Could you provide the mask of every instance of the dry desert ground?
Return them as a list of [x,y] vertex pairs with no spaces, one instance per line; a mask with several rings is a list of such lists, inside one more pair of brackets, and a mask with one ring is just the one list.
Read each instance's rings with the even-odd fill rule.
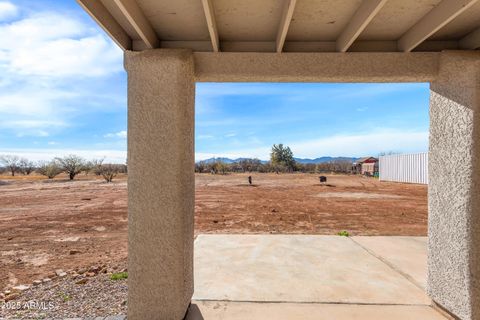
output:
[[[278,233],[311,234],[336,234],[344,229],[351,235],[401,235],[424,236],[427,231],[427,187],[420,185],[380,182],[376,179],[357,176],[339,175],[328,175],[327,184],[320,184],[316,174],[265,174],[254,173],[222,175],[196,174],[195,233]],[[70,270],[97,265],[125,265],[127,254],[127,184],[125,176],[119,177],[112,183],[106,183],[100,178],[83,175],[71,182],[62,177],[49,181],[39,176],[0,177],[0,289],[41,279],[53,274],[56,269]],[[248,185],[248,174],[253,176],[253,186]]]

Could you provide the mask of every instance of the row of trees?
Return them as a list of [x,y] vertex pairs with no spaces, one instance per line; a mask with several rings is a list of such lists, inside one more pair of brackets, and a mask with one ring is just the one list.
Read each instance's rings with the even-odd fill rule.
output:
[[[203,161],[196,163],[195,168],[195,172],[200,173],[208,173],[219,174],[251,172],[268,173],[274,172],[277,173],[297,172],[308,173],[352,173],[352,162],[348,161],[338,160],[317,164],[313,163],[303,164],[304,163],[295,162],[295,167],[288,169],[284,166],[272,165],[271,161],[263,163],[257,159],[245,159],[240,161],[232,163],[227,163],[220,161],[211,161],[207,162]],[[246,166],[241,162],[250,162],[259,163],[258,165],[250,166]]]
[[71,181],[79,174],[82,173],[88,174],[91,172],[98,176],[102,176],[107,182],[111,182],[118,173],[127,173],[127,166],[123,164],[119,164],[103,163],[104,159],[96,159],[88,161],[83,158],[76,155],[69,155],[62,157],[57,157],[50,161],[40,161],[35,163],[25,158],[23,158],[13,155],[2,155],[0,158],[0,163],[3,167],[3,170],[8,171],[13,177],[16,174],[30,175],[32,172],[36,172],[47,177],[48,179],[52,179],[62,173],[66,173]]
[[242,159],[233,163],[226,163],[222,161],[201,161],[196,163],[195,168],[195,172],[202,173],[225,174],[228,172],[258,172],[262,173],[273,172],[293,172],[316,173],[325,173],[329,172],[344,173],[349,173],[352,169],[352,162],[344,160],[337,160],[323,163],[313,164],[303,164],[295,161],[293,153],[289,147],[282,144],[273,144],[270,155],[270,161],[264,162],[258,159]]
[[[201,161],[195,164],[195,171],[201,173],[226,174],[228,172],[302,172],[315,173],[330,172],[347,173],[351,171],[353,164],[349,161],[343,161],[339,160],[316,164],[303,164],[295,161],[293,153],[289,147],[282,144],[274,144],[271,149],[270,157],[270,161],[264,162],[258,159],[242,159],[233,163],[227,163],[220,161]],[[86,174],[92,172],[96,175],[101,176],[108,182],[111,182],[118,173],[127,173],[127,166],[122,164],[104,164],[102,159],[96,159],[89,161],[75,155],[70,155],[63,157],[57,157],[50,161],[43,161],[36,163],[14,155],[4,155],[0,157],[0,165],[3,165],[4,170],[8,170],[12,176],[18,173],[28,175],[35,171],[42,175],[52,179],[61,173],[66,173],[71,181],[82,172]]]

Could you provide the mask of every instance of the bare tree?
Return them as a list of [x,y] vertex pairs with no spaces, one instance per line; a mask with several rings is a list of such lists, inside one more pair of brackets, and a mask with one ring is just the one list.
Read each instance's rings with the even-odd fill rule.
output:
[[61,158],[55,158],[55,160],[59,165],[62,170],[63,171],[69,175],[69,180],[73,180],[76,175],[83,171],[86,165],[86,160],[78,156],[74,155],[68,155]]
[[383,156],[390,155],[394,155],[399,154],[399,152],[391,151],[383,151],[385,152],[380,152],[378,155],[378,157]]
[[337,160],[333,160],[328,162],[320,163],[316,165],[316,172],[321,173],[331,172],[338,173],[349,173],[351,172],[353,163],[349,160],[343,160],[339,159]]
[[207,171],[208,164],[204,161],[200,161],[195,163],[195,172],[202,173]]
[[107,182],[112,182],[113,178],[117,175],[120,170],[120,166],[119,165],[111,164],[104,164],[100,166],[101,174],[106,181]]
[[85,175],[89,175],[87,174],[92,170],[95,175],[100,176],[102,173],[102,164],[104,160],[105,159],[92,159],[92,160],[87,162],[85,165],[84,169]]
[[45,162],[38,162],[36,171],[40,174],[45,176],[49,178],[47,179],[52,179],[63,171],[62,169],[56,161],[52,161],[48,162],[44,161]]
[[238,164],[241,168],[243,172],[247,172],[258,171],[259,168],[261,164],[261,162],[259,159],[255,158],[256,159],[241,159],[238,163]]
[[215,173],[222,173],[220,174],[225,175],[228,171],[229,167],[228,164],[222,161],[217,161],[216,163],[215,161],[214,169]]
[[16,172],[20,172],[20,160],[21,160],[18,156],[12,155],[2,155],[4,156],[0,156],[0,163],[1,163],[10,171],[12,176],[14,176]]
[[31,161],[25,158],[21,158],[19,162],[19,171],[23,173],[24,175],[28,175],[33,172],[35,168],[35,164]]

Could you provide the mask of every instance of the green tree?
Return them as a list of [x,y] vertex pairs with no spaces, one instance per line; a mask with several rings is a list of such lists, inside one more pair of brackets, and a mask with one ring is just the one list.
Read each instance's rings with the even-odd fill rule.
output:
[[289,147],[282,144],[274,144],[271,151],[270,155],[271,163],[274,168],[284,168],[288,171],[294,171],[296,164],[294,158],[293,153]]

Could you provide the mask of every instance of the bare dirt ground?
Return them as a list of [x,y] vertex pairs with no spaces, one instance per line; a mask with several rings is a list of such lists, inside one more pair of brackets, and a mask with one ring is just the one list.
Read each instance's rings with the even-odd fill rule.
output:
[[[356,176],[328,175],[328,185],[320,185],[317,174],[252,174],[254,186],[248,186],[247,174],[218,175],[202,174],[196,176],[196,220],[195,233],[282,233],[335,234],[344,229],[352,235],[427,235],[427,186],[380,182],[375,179]],[[118,178],[114,183],[108,184],[99,179],[81,176],[79,180],[71,182],[60,179],[49,181],[34,177],[12,179],[6,176],[0,176],[0,290],[13,285],[30,283],[34,280],[48,277],[57,269],[71,270],[94,265],[113,265],[124,264],[127,256],[127,186],[125,177]]]
[[223,176],[206,175],[197,175],[196,184],[196,231],[206,233],[290,233],[313,234],[335,234],[345,229],[352,235],[401,235],[424,236],[427,231],[427,186],[420,185],[380,182],[376,179],[358,176],[336,175],[328,175],[327,184],[323,185],[319,183],[318,175],[310,174],[252,174],[253,186],[249,186],[247,180],[248,174],[239,174]]

